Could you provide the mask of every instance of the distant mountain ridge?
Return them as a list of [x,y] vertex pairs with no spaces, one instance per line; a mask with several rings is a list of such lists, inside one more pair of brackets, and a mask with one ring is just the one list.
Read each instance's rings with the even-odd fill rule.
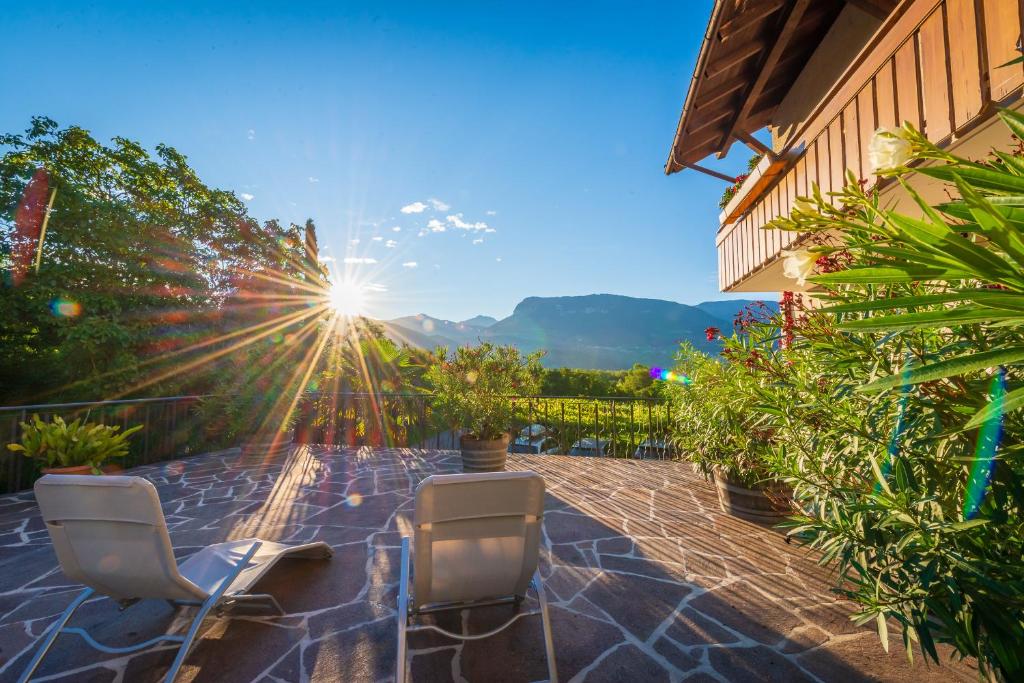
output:
[[[727,333],[732,327],[733,318],[750,300],[709,301],[693,306],[665,300],[639,298],[608,294],[593,294],[582,296],[550,297],[529,297],[520,302],[509,317],[496,321],[486,316],[478,316],[462,322],[447,321],[422,314],[394,319],[385,323],[391,337],[414,346],[459,345],[488,341],[499,344],[513,344],[525,352],[543,349],[547,351],[542,363],[548,367],[568,367],[602,369],[627,369],[635,364],[670,366],[681,342],[688,341],[700,350],[716,352],[720,343],[706,340],[705,330],[709,327],[718,327]],[[779,309],[776,303],[766,302],[773,311]]]

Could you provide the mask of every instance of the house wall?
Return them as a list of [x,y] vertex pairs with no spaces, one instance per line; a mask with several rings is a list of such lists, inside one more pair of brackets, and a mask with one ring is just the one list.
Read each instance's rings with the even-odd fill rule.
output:
[[[722,291],[780,291],[793,288],[793,282],[780,279],[779,253],[800,243],[802,235],[760,228],[776,217],[788,215],[797,197],[810,195],[816,183],[824,195],[843,186],[847,170],[872,183],[865,150],[875,129],[908,121],[941,146],[958,147],[972,139],[979,149],[1010,146],[1009,138],[996,126],[983,125],[995,114],[996,106],[1016,104],[1024,84],[1024,66],[999,67],[1019,55],[1015,48],[1021,33],[1021,8],[1017,0],[908,0],[874,35],[824,97],[789,124],[788,141],[779,149],[792,160],[775,184],[759,190],[761,194],[745,213],[722,224],[718,233],[719,283]],[[793,103],[791,111],[801,110]]]

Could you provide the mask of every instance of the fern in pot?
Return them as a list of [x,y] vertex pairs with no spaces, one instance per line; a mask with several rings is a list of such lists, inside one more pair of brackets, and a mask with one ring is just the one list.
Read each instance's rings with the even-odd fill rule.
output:
[[50,422],[45,422],[35,414],[31,421],[22,423],[21,443],[8,444],[9,451],[20,452],[41,464],[43,473],[52,474],[103,474],[104,466],[112,459],[125,457],[129,451],[128,436],[142,429],[142,424],[120,432],[120,427],[85,422],[80,418],[68,423],[58,415]]
[[514,346],[496,346],[487,342],[475,347],[463,346],[451,354],[443,346],[435,352],[436,359],[424,376],[433,392],[432,407],[436,422],[441,426],[462,433],[460,444],[464,471],[469,472],[504,470],[510,436],[508,431],[513,418],[513,397],[536,394],[539,389],[541,353],[523,355]]

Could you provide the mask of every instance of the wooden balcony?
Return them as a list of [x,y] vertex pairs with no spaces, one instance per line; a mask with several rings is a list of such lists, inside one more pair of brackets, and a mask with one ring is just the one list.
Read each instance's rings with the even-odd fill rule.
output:
[[1000,126],[988,126],[998,106],[1018,106],[1024,78],[1022,65],[1000,66],[1019,55],[1016,49],[1021,37],[1021,5],[1014,0],[905,0],[884,22],[831,89],[787,139],[777,145],[769,182],[753,173],[723,214],[717,238],[720,288],[724,291],[780,291],[795,286],[781,276],[780,253],[798,243],[802,236],[761,228],[774,218],[788,214],[798,197],[809,195],[816,183],[824,194],[842,187],[847,168],[871,182],[866,150],[875,129],[909,121],[940,146],[969,149],[973,156],[982,156],[992,147],[1008,147],[1012,140]]

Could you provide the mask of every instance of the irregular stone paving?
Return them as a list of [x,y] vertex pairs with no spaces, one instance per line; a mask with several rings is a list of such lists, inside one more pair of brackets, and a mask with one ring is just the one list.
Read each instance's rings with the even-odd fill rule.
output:
[[[532,469],[544,475],[548,489],[542,570],[550,596],[558,669],[563,681],[887,681],[974,680],[977,672],[963,663],[946,667],[908,665],[896,636],[887,656],[873,631],[851,625],[848,607],[829,594],[829,575],[778,533],[720,514],[714,492],[683,463],[546,456],[512,456],[508,469]],[[393,679],[395,668],[395,613],[401,537],[409,533],[414,486],[431,473],[459,471],[457,452],[398,449],[333,450],[301,448],[286,458],[266,462],[229,451],[133,470],[156,483],[179,560],[209,543],[252,536],[286,542],[326,541],[337,551],[330,561],[286,560],[258,588],[276,595],[288,614],[282,618],[251,616],[210,619],[179,677],[179,681],[376,681]],[[34,642],[79,591],[61,575],[30,491],[0,498],[0,680],[13,680],[28,662]],[[547,678],[539,619],[529,618],[490,639],[459,645],[431,632],[413,635],[410,664],[413,681],[537,681]],[[158,646],[130,656],[104,655],[87,647],[76,635],[61,636],[38,674],[39,680],[74,681],[160,681],[173,657],[172,646]],[[107,599],[86,603],[73,621],[112,645],[140,642],[185,622],[167,603],[146,600],[121,612]],[[447,629],[478,633],[508,618],[510,606],[437,616]]]

